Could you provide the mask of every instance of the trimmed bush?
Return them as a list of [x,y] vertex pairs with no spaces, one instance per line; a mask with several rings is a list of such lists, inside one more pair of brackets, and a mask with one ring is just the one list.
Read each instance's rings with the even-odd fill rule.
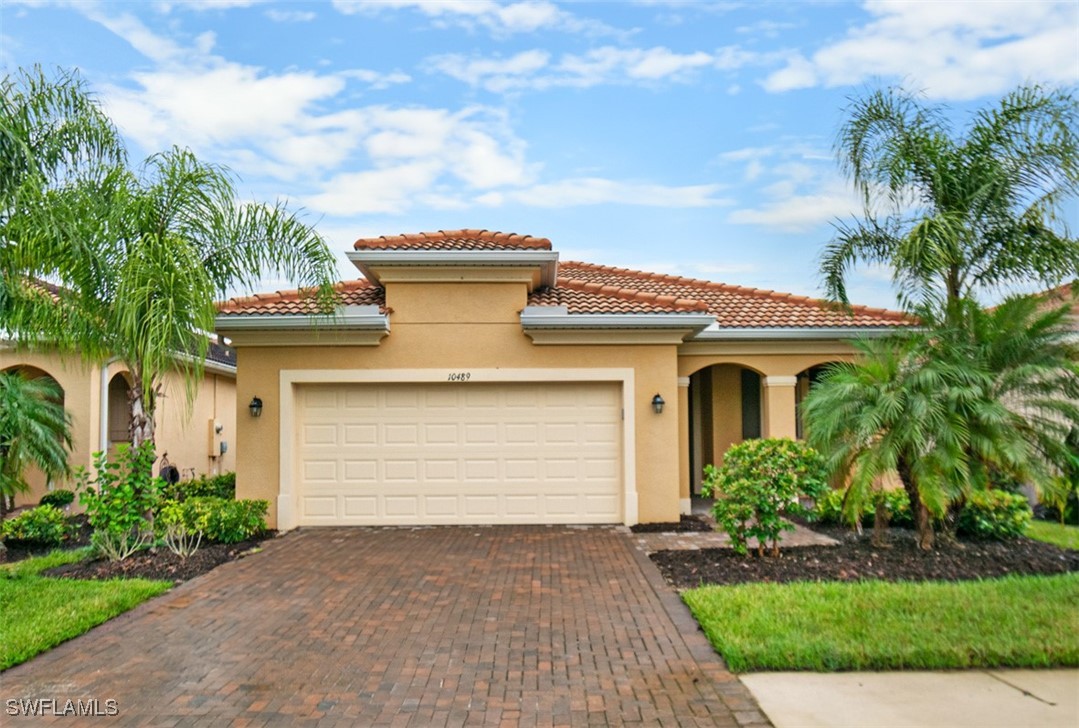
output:
[[60,544],[67,536],[70,529],[64,512],[55,506],[46,504],[25,511],[13,518],[3,522],[0,533],[3,539],[34,546],[54,546]]
[[192,498],[212,497],[230,500],[235,499],[235,472],[231,472],[213,476],[204,475],[194,479],[167,486],[163,494],[166,499],[181,501]]
[[999,540],[1013,539],[1023,535],[1032,518],[1032,512],[1027,500],[1023,496],[997,490],[972,492],[968,497],[959,515],[958,524],[958,533],[969,538]]
[[75,492],[63,489],[58,489],[47,493],[39,500],[39,505],[51,505],[63,509],[75,501]]
[[180,504],[182,509],[182,522],[187,529],[201,531],[207,539],[222,543],[236,543],[262,533],[266,528],[265,520],[269,504],[266,500],[228,500],[214,497],[188,498]]
[[758,553],[762,556],[768,543],[771,555],[778,555],[782,533],[795,528],[781,517],[786,514],[805,514],[798,501],[802,496],[816,500],[827,493],[827,474],[823,459],[816,451],[802,443],[785,438],[748,440],[727,450],[721,469],[706,465],[703,492],[716,498],[713,511],[718,525],[727,532],[736,552],[746,555],[749,537],[758,539]]
[[[909,497],[903,489],[892,489],[878,492],[873,503],[868,504],[862,515],[861,525],[867,526],[872,524],[875,515],[876,503],[883,498],[889,507],[890,526],[907,527],[914,527],[910,508]],[[850,518],[841,513],[846,490],[831,490],[816,501],[813,508],[807,514],[808,520],[826,525],[853,525]]]

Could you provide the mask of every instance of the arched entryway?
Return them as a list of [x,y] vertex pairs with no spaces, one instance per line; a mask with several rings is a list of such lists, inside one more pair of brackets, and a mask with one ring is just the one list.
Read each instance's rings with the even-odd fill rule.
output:
[[[30,468],[25,474],[25,480],[30,489],[24,494],[16,495],[15,505],[29,504],[36,501],[40,495],[53,488],[55,484],[42,472],[36,468]],[[65,406],[65,391],[56,378],[43,369],[29,365],[15,365],[7,368],[2,371],[20,374],[28,379],[34,380],[42,378],[49,380],[57,389],[58,395],[55,400],[60,406]]]
[[796,405],[797,419],[796,424],[797,438],[802,440],[805,436],[805,424],[802,409],[802,403],[809,392],[817,383],[828,368],[837,362],[825,362],[808,368],[798,373],[796,380]]
[[131,442],[130,431],[131,419],[128,393],[130,389],[130,383],[125,372],[119,372],[110,379],[107,392],[108,434],[108,449],[111,454],[117,444]]
[[699,494],[705,465],[720,465],[728,447],[748,439],[761,437],[763,426],[763,381],[761,372],[738,364],[724,363],[707,366],[689,376],[689,404],[690,466],[692,494]]

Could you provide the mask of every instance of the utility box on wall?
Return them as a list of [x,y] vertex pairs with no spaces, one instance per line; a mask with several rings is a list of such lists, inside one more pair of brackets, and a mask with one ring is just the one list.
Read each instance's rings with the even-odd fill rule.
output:
[[224,453],[224,449],[222,446],[223,440],[223,425],[218,421],[214,419],[209,419],[208,457],[213,458],[217,458]]

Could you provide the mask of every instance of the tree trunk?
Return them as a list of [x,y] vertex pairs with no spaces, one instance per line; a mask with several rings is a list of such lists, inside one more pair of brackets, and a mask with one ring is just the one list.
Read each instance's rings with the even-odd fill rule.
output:
[[880,548],[888,548],[887,532],[889,527],[890,515],[886,499],[882,497],[878,501],[875,506],[874,515],[874,530],[872,540],[872,546]]
[[898,464],[898,474],[910,501],[910,505],[917,532],[917,543],[919,548],[925,551],[932,550],[935,542],[932,522],[927,508],[921,498],[917,486],[914,482],[910,467],[906,460],[901,458]]
[[133,371],[132,376],[132,384],[128,394],[130,418],[130,428],[129,432],[132,448],[138,448],[145,442],[155,443],[154,401],[146,402],[142,377]]

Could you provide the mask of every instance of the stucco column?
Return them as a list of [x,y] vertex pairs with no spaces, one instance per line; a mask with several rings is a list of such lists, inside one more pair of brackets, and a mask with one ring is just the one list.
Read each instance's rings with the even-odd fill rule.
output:
[[689,395],[690,377],[678,377],[678,413],[679,481],[680,507],[682,515],[688,515],[692,512],[690,473],[690,429],[689,425],[690,411]]
[[763,433],[766,438],[780,438],[784,437],[795,439],[797,435],[796,416],[796,393],[797,377],[769,375],[763,378],[764,402],[764,414]]

